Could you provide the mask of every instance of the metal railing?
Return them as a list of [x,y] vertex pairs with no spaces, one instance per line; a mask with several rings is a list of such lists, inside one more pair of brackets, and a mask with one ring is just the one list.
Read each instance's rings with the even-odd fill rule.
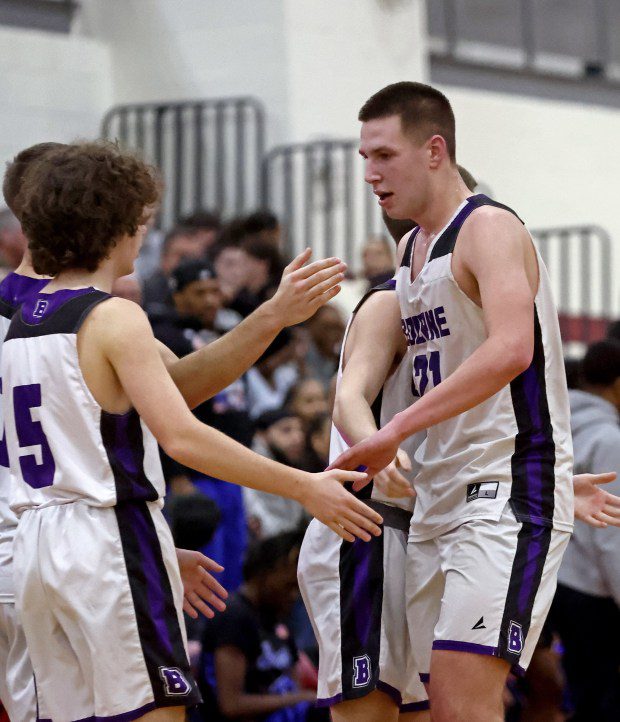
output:
[[370,188],[363,180],[363,165],[358,157],[359,140],[325,140],[308,143],[278,146],[272,149],[263,159],[263,181],[264,203],[279,215],[287,232],[287,252],[292,255],[309,245],[314,248],[317,256],[324,254],[337,255],[350,261],[354,261],[356,249],[371,235],[384,232],[380,210]]
[[262,104],[253,98],[242,97],[191,101],[121,105],[111,109],[102,122],[102,137],[117,140],[123,146],[140,152],[146,160],[154,164],[161,170],[166,188],[158,223],[159,227],[168,228],[182,216],[199,209],[215,209],[223,215],[237,214],[254,209],[259,205],[262,196],[261,159],[264,153],[264,112]]

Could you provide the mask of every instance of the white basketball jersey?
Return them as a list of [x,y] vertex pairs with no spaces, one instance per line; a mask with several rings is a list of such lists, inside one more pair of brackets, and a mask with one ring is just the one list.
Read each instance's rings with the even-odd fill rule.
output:
[[2,365],[5,405],[6,432],[12,481],[11,506],[18,516],[23,510],[78,501],[94,506],[111,506],[123,501],[143,500],[156,501],[162,498],[165,488],[156,441],[135,410],[119,415],[104,412],[90,393],[80,368],[77,349],[77,334],[88,313],[99,303],[108,299],[109,295],[92,288],[75,290],[61,290],[50,294],[38,293],[28,299],[13,318],[4,343]]
[[[389,422],[395,414],[409,407],[415,400],[411,391],[411,360],[406,353],[401,362],[386,380],[372,408],[379,428]],[[371,498],[409,511],[413,510],[414,500],[409,497],[397,499],[385,496],[374,485],[372,481],[356,494],[361,498]],[[344,351],[348,333],[356,313],[363,304],[375,291],[394,291],[395,282],[391,280],[372,289],[359,302],[348,323],[343,340],[337,376],[337,389],[342,377]],[[408,438],[400,447],[409,455],[412,462],[412,471],[407,473],[400,471],[412,482],[418,470],[418,465],[414,459],[414,455],[418,447],[425,437],[425,432],[421,432]],[[331,464],[342,453],[347,450],[349,446],[333,423],[332,423],[329,460]],[[367,343],[372,343],[372,339],[368,339]]]
[[[517,520],[570,531],[573,524],[572,450],[569,406],[558,321],[546,269],[538,253],[539,286],[535,299],[534,322],[535,340],[531,366],[495,395],[468,411],[429,428],[425,442],[417,452],[421,470],[415,481],[417,497],[412,526],[412,539],[425,540],[451,529],[468,519],[483,518],[498,519],[509,501]],[[465,199],[447,226],[437,235],[428,251],[426,262],[417,278],[411,282],[411,267],[416,230],[411,233],[401,265],[396,275],[396,286],[413,374],[413,392],[421,396],[455,371],[487,339],[482,310],[461,291],[451,272],[452,255],[460,228],[471,212],[482,205],[493,205],[515,213],[481,194]]]
[[[9,507],[10,479],[9,465],[4,428],[2,401],[0,400],[0,562],[0,602],[13,602],[14,594],[12,573],[13,541],[17,523],[17,519]],[[17,309],[27,297],[35,293],[48,283],[50,279],[39,279],[10,272],[0,283],[0,358],[2,354],[2,346],[12,317]],[[0,378],[0,395],[2,392],[2,382]]]

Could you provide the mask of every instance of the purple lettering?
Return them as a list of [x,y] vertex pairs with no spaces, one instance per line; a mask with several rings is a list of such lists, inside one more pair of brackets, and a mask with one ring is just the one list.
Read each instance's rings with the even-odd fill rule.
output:
[[432,310],[424,312],[428,329],[428,336],[429,340],[434,339],[439,337],[439,331],[436,324],[435,317]]
[[440,336],[443,337],[450,335],[450,331],[447,327],[447,322],[445,316],[445,311],[443,305],[434,309],[435,318],[439,329]]
[[13,392],[13,399],[15,415],[15,424],[20,447],[39,447],[38,451],[20,456],[19,462],[24,480],[33,488],[43,488],[53,484],[55,472],[55,465],[52,453],[40,421],[33,419],[32,410],[41,407],[41,384],[29,384],[14,387]]
[[353,667],[354,671],[353,676],[353,687],[360,687],[365,686],[370,682],[371,674],[371,661],[368,655],[362,655],[364,656],[354,657],[353,662]]
[[191,687],[182,673],[177,667],[160,667],[159,671],[164,684],[164,691],[167,696],[182,696],[186,695],[191,691]]

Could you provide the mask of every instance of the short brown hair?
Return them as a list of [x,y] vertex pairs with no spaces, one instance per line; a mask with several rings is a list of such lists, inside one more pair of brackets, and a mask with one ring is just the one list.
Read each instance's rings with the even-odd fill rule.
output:
[[75,268],[93,272],[122,236],[136,234],[138,228],[145,220],[145,209],[159,200],[160,188],[156,170],[129,153],[120,150],[117,145],[104,141],[71,144],[50,151],[25,174],[20,195],[20,209],[22,226],[29,242],[33,266],[37,274],[56,275],[62,271]]
[[21,151],[7,164],[2,189],[6,204],[16,217],[20,219],[20,206],[18,197],[21,189],[23,178],[33,163],[39,160],[51,151],[64,147],[62,143],[48,142],[33,145]]
[[431,86],[416,82],[404,81],[387,86],[369,98],[359,112],[358,119],[363,122],[398,114],[401,120],[403,132],[413,134],[420,142],[424,142],[433,135],[441,135],[445,140],[450,159],[454,163],[456,158],[455,147],[455,118],[449,101],[442,93]]

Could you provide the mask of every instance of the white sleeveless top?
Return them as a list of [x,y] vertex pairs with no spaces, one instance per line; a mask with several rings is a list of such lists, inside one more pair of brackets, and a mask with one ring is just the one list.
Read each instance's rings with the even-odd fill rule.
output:
[[[573,525],[572,451],[569,406],[558,321],[546,269],[538,253],[539,287],[535,298],[534,323],[535,336],[533,360],[530,367],[495,395],[470,410],[427,429],[427,438],[418,451],[417,458],[421,468],[414,485],[417,493],[411,538],[422,541],[443,533],[469,519],[481,518],[498,519],[508,502],[518,520],[569,531]],[[421,396],[455,371],[487,338],[482,311],[457,285],[451,270],[452,253],[462,224],[472,211],[483,205],[494,205],[515,213],[481,194],[465,200],[429,248],[425,264],[417,278],[411,282],[411,267],[416,229],[410,235],[402,263],[396,275],[396,287],[413,375],[414,391]]]
[[[409,407],[415,400],[411,390],[411,365],[409,355],[405,354],[401,362],[386,380],[372,408],[379,428],[389,422],[395,414]],[[387,497],[378,490],[372,481],[356,494],[361,498],[370,498],[411,512],[414,505],[412,497],[396,498]],[[373,293],[380,291],[394,291],[395,285],[393,280],[370,290],[358,304],[349,320],[343,340],[337,376],[337,388],[342,377],[344,350],[349,330],[358,310]],[[412,482],[419,468],[414,458],[415,452],[425,436],[425,432],[420,432],[407,439],[400,447],[409,455],[412,462],[412,472],[400,471]],[[350,447],[333,423],[332,423],[329,460],[331,464],[342,453]],[[364,341],[372,345],[374,339],[370,338]]]
[[18,515],[25,510],[79,501],[94,506],[109,506],[128,501],[162,501],[165,487],[156,440],[134,409],[123,415],[106,413],[93,398],[82,375],[77,352],[77,334],[88,313],[99,303],[109,299],[109,294],[90,288],[75,290],[60,290],[50,294],[38,293],[28,299],[13,318],[4,343],[2,358],[6,432],[11,473],[11,507]]
[[[14,602],[13,567],[12,563],[13,555],[13,542],[18,520],[9,506],[10,488],[10,474],[2,407],[2,402],[0,402],[0,566],[0,602]],[[26,298],[42,289],[50,279],[39,279],[10,272],[0,283],[0,358],[2,351],[2,346],[12,318],[18,308]],[[0,379],[0,395],[2,392],[2,383]]]

